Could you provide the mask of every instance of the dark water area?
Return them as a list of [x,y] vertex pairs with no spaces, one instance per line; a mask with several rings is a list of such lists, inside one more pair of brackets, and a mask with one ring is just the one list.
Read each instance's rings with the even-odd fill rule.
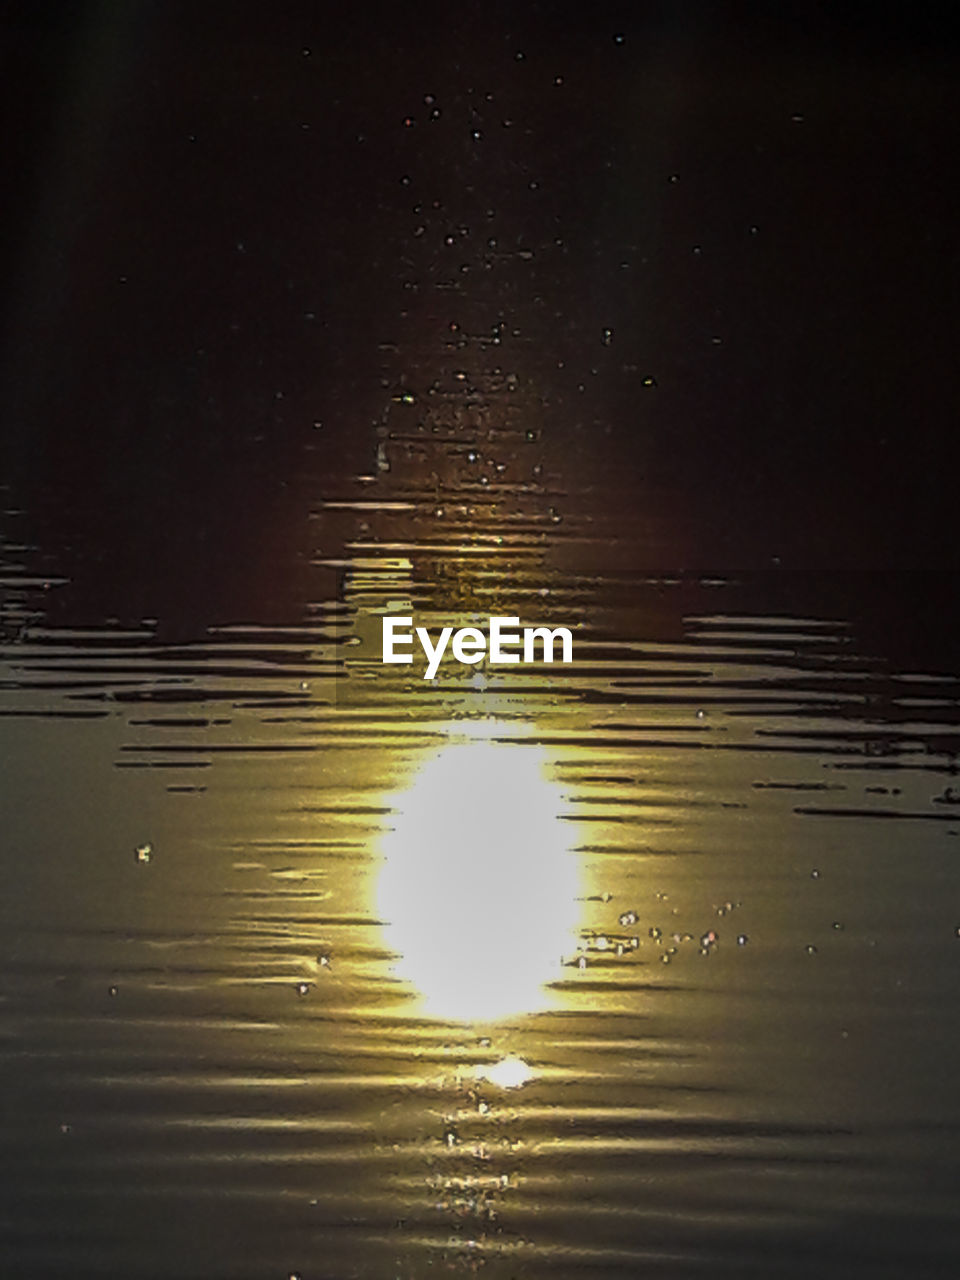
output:
[[[957,615],[955,319],[958,61],[945,6],[654,5],[400,7],[0,5],[0,96],[6,129],[0,415],[0,1274],[42,1280],[417,1280],[421,1277],[954,1277],[959,1267],[956,999],[960,993],[960,651]],[[388,613],[437,631],[505,616],[573,631],[574,662],[524,665],[384,665],[380,629]]]

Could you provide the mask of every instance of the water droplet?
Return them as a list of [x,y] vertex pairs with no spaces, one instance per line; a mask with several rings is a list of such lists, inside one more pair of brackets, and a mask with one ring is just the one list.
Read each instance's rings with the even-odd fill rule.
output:
[[298,996],[303,997],[309,993],[310,989],[310,984],[306,982],[300,982],[296,984],[295,989]]
[[610,346],[613,339],[613,331],[607,327],[602,330],[601,339],[603,345]]
[[737,937],[737,942],[738,946],[746,946],[749,940],[748,935],[744,934],[739,934]]
[[628,911],[621,914],[619,918],[619,924],[624,927],[637,923],[637,914],[633,911]]
[[816,946],[812,944],[808,944],[806,947],[806,953],[811,956],[816,955],[818,950]]
[[152,858],[153,852],[152,846],[149,841],[137,846],[135,852],[135,858],[138,864],[146,864],[150,862]]
[[617,33],[613,35],[613,40],[616,45],[623,45],[625,42],[625,35],[622,33]]
[[811,872],[811,878],[815,880],[820,878],[820,873],[819,869],[813,869]]

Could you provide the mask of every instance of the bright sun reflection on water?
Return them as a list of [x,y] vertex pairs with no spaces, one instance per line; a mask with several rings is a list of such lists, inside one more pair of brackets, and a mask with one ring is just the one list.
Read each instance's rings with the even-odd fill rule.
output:
[[534,1078],[534,1073],[530,1065],[520,1058],[509,1056],[490,1066],[481,1065],[476,1068],[475,1075],[478,1080],[486,1080],[503,1089],[519,1088]]
[[561,960],[575,949],[578,918],[578,867],[570,845],[572,825],[562,820],[563,797],[557,785],[545,776],[545,753],[534,744],[490,740],[506,726],[494,725],[485,739],[460,733],[422,767],[408,791],[394,800],[394,826],[382,843],[385,860],[379,881],[378,908],[399,975],[418,989],[426,1013],[453,1021],[486,1022],[546,1007],[544,984],[561,976]]

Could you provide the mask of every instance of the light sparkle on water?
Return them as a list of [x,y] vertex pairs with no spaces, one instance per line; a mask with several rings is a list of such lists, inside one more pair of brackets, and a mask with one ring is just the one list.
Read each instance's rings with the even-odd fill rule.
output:
[[520,741],[504,742],[461,732],[423,766],[406,793],[396,798],[394,825],[383,840],[384,863],[378,885],[378,908],[390,949],[397,954],[396,972],[415,987],[428,1014],[460,1022],[490,1021],[543,1008],[547,1003],[546,983],[561,976],[563,957],[575,949],[579,915],[577,861],[570,847],[572,826],[561,818],[564,802],[560,788],[545,776],[546,757],[541,747]]

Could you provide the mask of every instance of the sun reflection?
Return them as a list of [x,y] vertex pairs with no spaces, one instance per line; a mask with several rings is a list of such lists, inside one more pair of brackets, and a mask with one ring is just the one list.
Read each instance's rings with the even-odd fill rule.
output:
[[545,776],[545,752],[523,740],[495,741],[507,727],[494,725],[485,738],[456,727],[456,737],[424,765],[407,792],[394,801],[395,823],[384,839],[378,908],[399,975],[418,989],[426,1013],[454,1021],[485,1022],[543,1008],[549,1000],[543,985],[560,976],[562,958],[574,951],[578,912],[578,867],[570,846],[571,825],[561,820],[563,797],[558,786]]
[[522,1059],[511,1056],[490,1065],[478,1065],[475,1070],[477,1080],[486,1080],[502,1089],[520,1088],[534,1078],[534,1073],[529,1064]]

